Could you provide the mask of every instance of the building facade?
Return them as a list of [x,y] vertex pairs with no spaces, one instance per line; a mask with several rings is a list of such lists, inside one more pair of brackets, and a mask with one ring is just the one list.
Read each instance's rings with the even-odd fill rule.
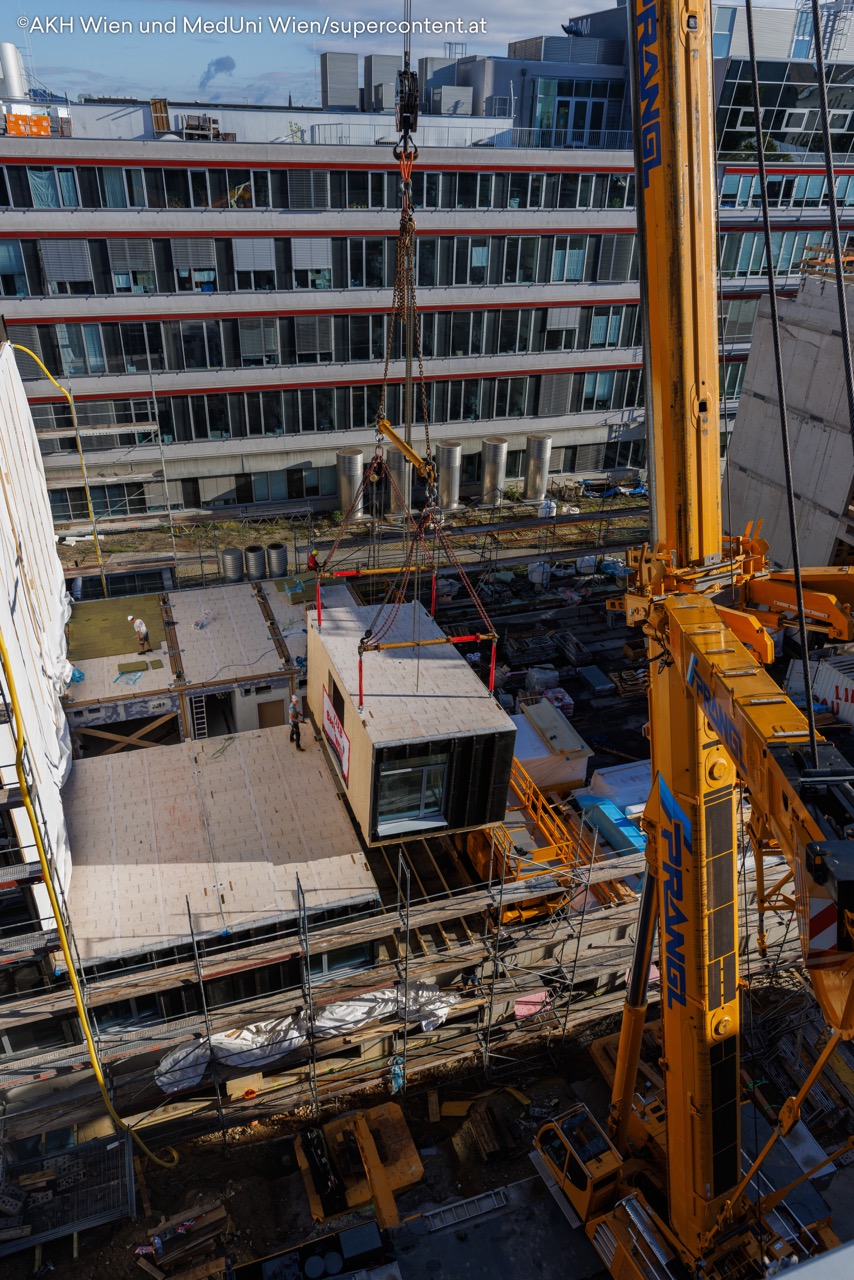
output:
[[[389,333],[401,188],[391,149],[395,127],[385,114],[171,104],[83,102],[70,108],[6,103],[7,136],[0,175],[0,305],[12,338],[33,350],[73,391],[99,519],[158,517],[168,505],[177,512],[341,507],[335,458],[342,447],[373,448]],[[633,158],[629,146],[623,8],[575,21],[579,34],[520,42],[506,59],[463,58],[434,69],[438,99],[449,85],[471,88],[477,116],[422,117],[413,192],[417,221],[417,274],[431,435],[463,444],[462,496],[481,497],[481,441],[494,435],[508,439],[507,486],[522,479],[528,433],[551,434],[551,482],[645,463]],[[719,7],[715,18],[721,181],[720,267],[723,449],[734,417],[757,304],[766,284],[741,15]],[[795,290],[804,252],[824,238],[828,212],[817,113],[809,104],[813,72],[797,42],[801,14],[773,10],[775,61],[762,61],[763,93],[773,151],[770,181],[778,289]],[[20,363],[41,432],[57,526],[86,519],[85,493],[67,411],[55,388],[23,354]],[[854,209],[854,89],[847,88],[854,62],[837,28],[836,44],[851,60],[831,66],[838,199],[846,222]],[[392,337],[387,413],[401,422],[402,355],[398,333]],[[53,136],[12,136],[9,121],[21,111],[50,113]],[[373,58],[365,82],[384,84],[388,68]],[[424,446],[423,422],[416,421],[414,443]]]

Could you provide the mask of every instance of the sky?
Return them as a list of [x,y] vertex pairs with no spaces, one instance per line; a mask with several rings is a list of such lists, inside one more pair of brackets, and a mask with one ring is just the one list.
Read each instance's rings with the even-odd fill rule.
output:
[[[146,98],[164,96],[178,100],[286,105],[291,94],[294,105],[320,105],[319,54],[325,51],[402,52],[403,36],[364,31],[360,35],[300,32],[295,24],[312,20],[348,24],[402,20],[406,0],[284,0],[283,4],[262,0],[4,0],[0,38],[16,43],[39,82],[74,101],[80,93]],[[561,35],[561,24],[570,17],[613,6],[616,0],[541,0],[531,18],[517,0],[430,0],[428,5],[411,4],[411,17],[475,24],[477,29],[455,34],[417,34],[412,36],[412,58],[442,55],[446,39],[465,43],[467,54],[506,55],[508,41],[543,35]],[[131,31],[106,32],[105,23],[129,23]],[[796,0],[756,0],[792,8]],[[223,25],[224,30],[196,28],[198,22]],[[278,20],[280,27],[275,33],[270,24]]]
[[[298,21],[361,22],[401,21],[405,0],[283,0],[135,0],[6,0],[0,38],[16,43],[41,84],[74,100],[79,93],[214,101],[286,104],[291,93],[294,105],[320,105],[319,54],[324,51],[403,52],[403,36],[364,32],[358,35],[301,33],[293,28]],[[412,57],[442,55],[446,39],[465,43],[469,54],[506,54],[508,41],[542,34],[561,35],[561,25],[572,14],[611,6],[614,0],[541,0],[535,18],[520,17],[518,0],[431,0],[427,6],[412,5],[412,17],[478,24],[479,30],[462,34],[417,34],[412,37]],[[133,30],[110,34],[92,29],[99,19],[130,23]],[[197,21],[226,24],[226,31],[186,30]],[[165,23],[174,18],[176,32],[144,31],[144,24]],[[269,22],[277,19],[291,29],[272,33]],[[240,22],[261,24],[263,31],[239,30]]]

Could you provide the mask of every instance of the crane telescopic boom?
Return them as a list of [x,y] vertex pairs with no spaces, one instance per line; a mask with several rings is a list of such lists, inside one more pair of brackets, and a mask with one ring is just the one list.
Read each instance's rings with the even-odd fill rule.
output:
[[[716,251],[716,211],[711,4],[703,0],[628,0],[645,349],[646,411],[654,516],[651,543],[629,554],[633,577],[619,608],[645,632],[650,673],[649,704],[653,787],[644,817],[648,867],[636,938],[635,962],[616,1054],[608,1059],[613,1088],[608,1140],[583,1107],[545,1127],[536,1140],[539,1153],[585,1222],[586,1229],[615,1279],[659,1277],[681,1270],[722,1280],[764,1276],[768,1262],[794,1256],[791,1244],[750,1203],[742,1170],[736,811],[740,782],[750,791],[757,863],[768,852],[786,857],[794,884],[802,951],[819,1005],[832,1033],[820,1061],[825,1061],[839,1038],[854,1038],[854,772],[835,748],[820,740],[813,760],[809,723],[760,665],[772,649],[758,633],[762,612],[738,613],[757,578],[756,602],[766,597],[767,545],[756,536],[724,537],[721,522]],[[661,978],[661,1089],[641,1097],[635,1092],[647,1001],[646,984],[657,927]],[[851,597],[843,573],[830,568],[816,572],[815,582],[839,602]],[[801,1096],[783,1105],[774,1138],[796,1123]],[[598,1062],[606,1063],[606,1048],[593,1048]],[[776,597],[788,590],[785,583],[770,588]]]

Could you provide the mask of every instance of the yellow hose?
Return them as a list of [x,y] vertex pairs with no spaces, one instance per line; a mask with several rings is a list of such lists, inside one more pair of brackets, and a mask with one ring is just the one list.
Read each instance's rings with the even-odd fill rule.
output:
[[87,1012],[73,962],[60,907],[53,884],[51,870],[48,863],[36,813],[31,798],[23,763],[24,743],[23,724],[8,652],[3,636],[0,633],[0,658],[7,683],[9,696],[14,715],[15,747],[16,751],[15,764],[18,783],[29,820],[57,927],[62,951],[67,967],[78,1015],[82,1026],[91,1065],[108,1113],[119,1128],[127,1131],[143,1153],[161,1167],[170,1168],[178,1164],[179,1156],[171,1147],[171,1159],[163,1159],[153,1154],[134,1129],[118,1115],[109,1096],[97,1049],[91,1031]]

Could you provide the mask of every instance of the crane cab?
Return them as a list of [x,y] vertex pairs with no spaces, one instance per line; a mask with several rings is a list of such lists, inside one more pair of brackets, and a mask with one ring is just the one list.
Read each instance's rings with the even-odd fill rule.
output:
[[611,1207],[615,1201],[622,1163],[617,1151],[584,1105],[580,1104],[542,1127],[535,1138],[535,1146],[546,1162],[549,1172],[568,1199],[582,1221],[586,1222]]

